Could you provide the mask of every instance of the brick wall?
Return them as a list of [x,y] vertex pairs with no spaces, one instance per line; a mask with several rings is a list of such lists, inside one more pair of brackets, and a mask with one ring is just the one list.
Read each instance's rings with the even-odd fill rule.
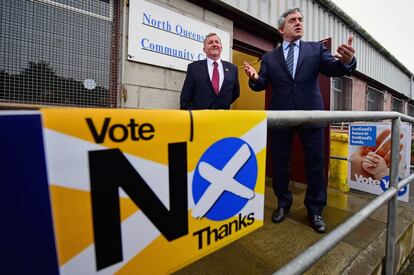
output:
[[366,82],[361,79],[354,76],[352,76],[352,105],[351,110],[354,111],[363,111],[365,110],[366,102],[366,86],[367,86]]
[[392,94],[390,92],[386,91],[384,91],[384,104],[383,111],[392,111]]

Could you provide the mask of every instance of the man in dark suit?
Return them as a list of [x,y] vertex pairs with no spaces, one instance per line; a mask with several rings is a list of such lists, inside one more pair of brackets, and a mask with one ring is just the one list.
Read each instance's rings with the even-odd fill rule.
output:
[[[356,61],[352,44],[352,36],[349,37],[347,44],[343,44],[338,47],[335,57],[319,42],[309,42],[301,41],[303,34],[303,13],[298,7],[286,11],[282,14],[278,22],[278,28],[284,40],[281,46],[266,54],[262,58],[259,73],[245,61],[245,73],[249,76],[249,86],[255,91],[260,91],[264,89],[270,84],[272,88],[272,94],[270,106],[270,110],[324,110],[318,82],[318,74],[337,77],[350,74],[356,68]],[[304,126],[272,129],[272,136],[271,140],[272,154],[273,189],[278,201],[278,206],[272,216],[272,222],[279,223],[284,220],[292,204],[292,194],[289,189],[290,158],[293,135],[297,133],[300,139],[305,153],[307,188],[304,202],[307,209],[310,222],[314,230],[320,233],[326,232],[326,225],[321,215],[327,201],[326,184],[324,180],[323,154],[324,150],[323,125],[308,125]]]
[[206,60],[196,61],[188,65],[186,77],[183,86],[180,98],[180,109],[186,110],[203,109],[230,109],[230,105],[239,97],[240,93],[238,74],[238,70],[236,66],[228,62],[221,60],[222,45],[219,37],[214,33],[210,33],[205,37],[203,50],[207,56]]

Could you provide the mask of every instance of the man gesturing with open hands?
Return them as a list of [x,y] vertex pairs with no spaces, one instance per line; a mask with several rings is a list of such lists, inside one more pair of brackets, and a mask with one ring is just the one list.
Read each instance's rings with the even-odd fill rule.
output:
[[[283,43],[277,48],[266,54],[262,58],[259,73],[245,61],[244,68],[249,78],[249,85],[253,91],[261,91],[271,84],[272,92],[269,110],[323,110],[324,108],[318,82],[318,74],[321,73],[327,76],[338,77],[350,74],[356,67],[355,51],[352,45],[353,36],[349,37],[347,43],[339,46],[335,57],[319,42],[307,42],[301,40],[304,32],[304,16],[300,8],[293,8],[284,12],[278,20],[278,29],[283,37]],[[273,189],[278,200],[278,205],[272,216],[272,222],[281,223],[289,212],[292,202],[292,194],[289,190],[290,157],[293,134],[297,133],[301,141],[305,154],[306,167],[307,189],[304,203],[308,211],[308,215],[311,225],[315,231],[322,233],[326,231],[326,225],[322,217],[322,210],[326,206],[327,198],[323,161],[324,151],[324,136],[323,125],[309,125],[293,127],[272,129],[272,136],[271,140],[272,154]]]

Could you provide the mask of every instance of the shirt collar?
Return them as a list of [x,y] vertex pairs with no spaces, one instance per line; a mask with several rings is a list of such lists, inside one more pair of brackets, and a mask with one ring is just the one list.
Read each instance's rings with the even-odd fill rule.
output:
[[[206,57],[207,63],[209,67],[212,66],[213,66],[213,64],[214,60],[207,57],[207,59]],[[221,58],[216,61],[220,67],[221,62]]]
[[[291,42],[290,42],[284,40],[282,45],[284,50],[287,50],[289,45]],[[300,44],[300,39],[297,40],[293,42],[297,45],[295,46],[298,46],[299,48]]]

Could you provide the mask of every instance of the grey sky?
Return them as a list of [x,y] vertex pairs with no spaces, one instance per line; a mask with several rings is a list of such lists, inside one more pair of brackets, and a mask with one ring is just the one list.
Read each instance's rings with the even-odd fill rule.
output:
[[356,21],[393,55],[414,74],[414,51],[413,47],[414,35],[414,17],[413,13],[414,7],[414,0],[334,0],[332,1]]

